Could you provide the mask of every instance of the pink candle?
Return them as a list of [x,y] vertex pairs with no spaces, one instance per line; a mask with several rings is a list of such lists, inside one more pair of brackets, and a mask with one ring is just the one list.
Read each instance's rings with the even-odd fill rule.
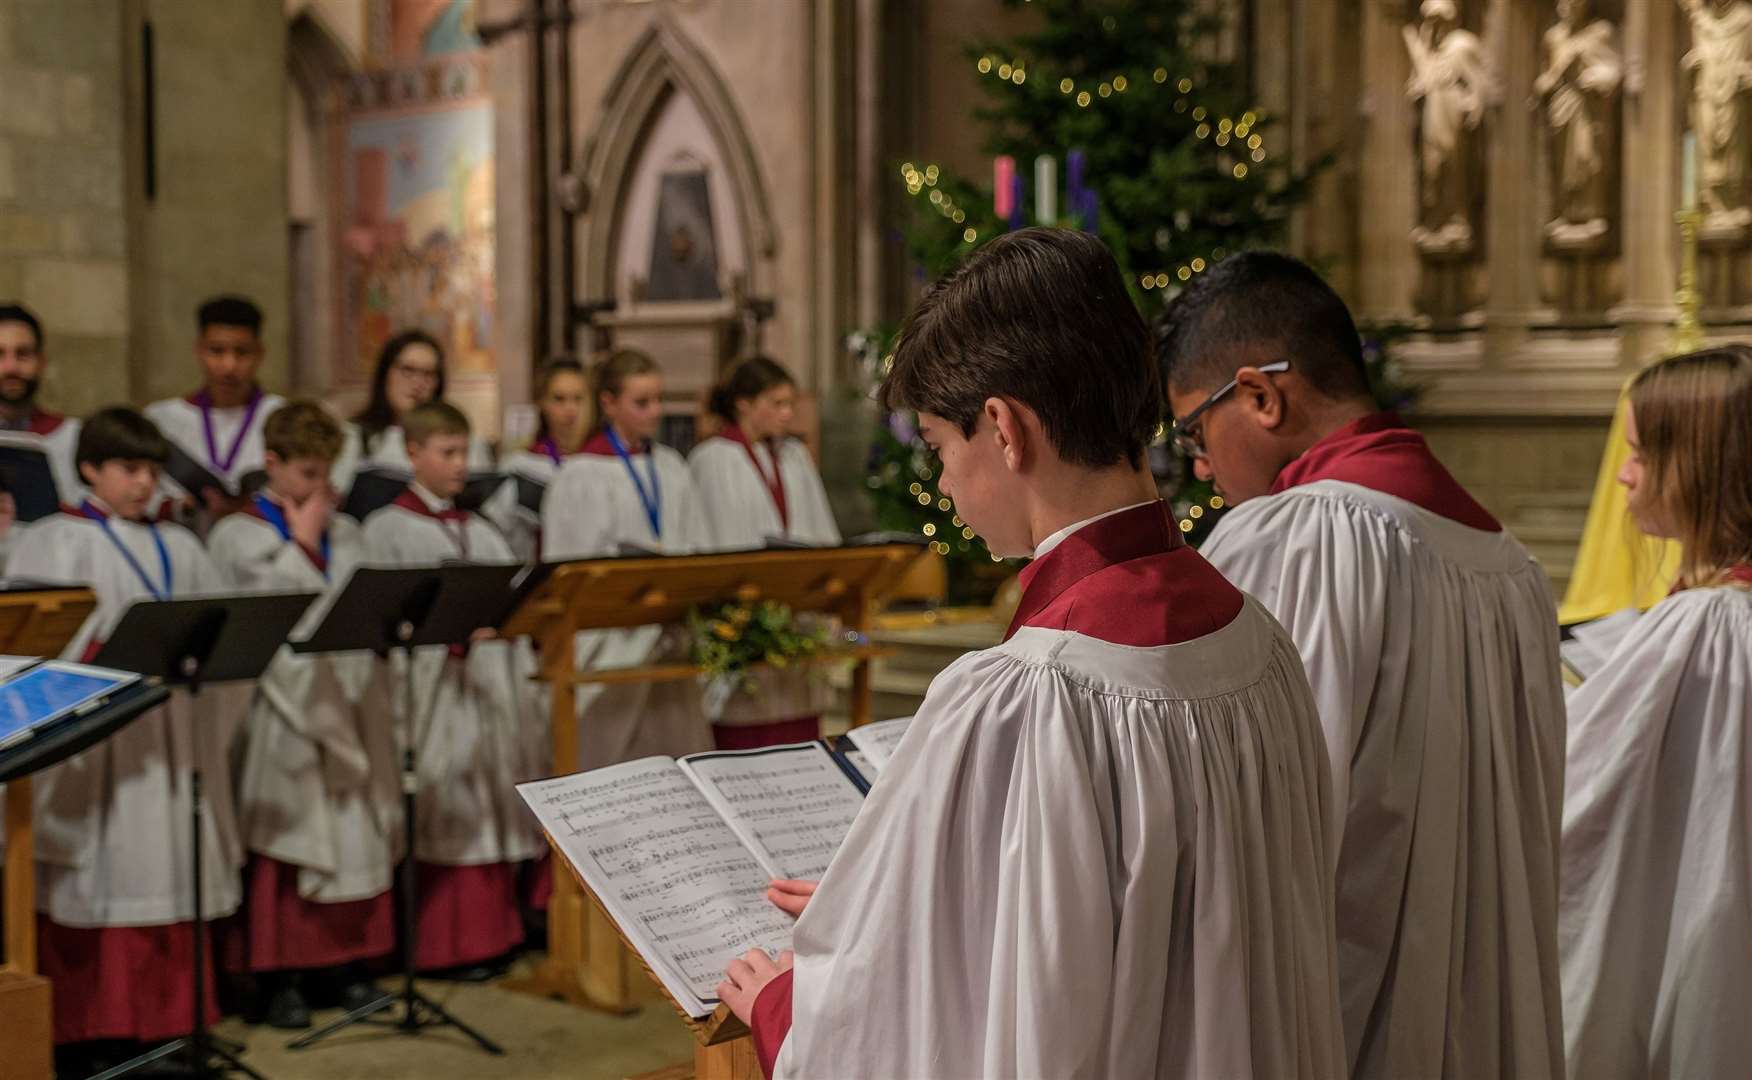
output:
[[1011,215],[1015,207],[1014,199],[1015,159],[1008,155],[1000,155],[993,159],[993,203],[995,215],[1001,220],[1007,220]]

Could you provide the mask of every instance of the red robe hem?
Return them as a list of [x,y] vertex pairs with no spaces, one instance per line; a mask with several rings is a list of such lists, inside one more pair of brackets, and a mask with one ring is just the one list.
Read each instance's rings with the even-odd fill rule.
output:
[[416,969],[429,971],[477,964],[500,956],[523,944],[524,932],[518,901],[515,864],[503,863],[463,866],[436,865],[422,862],[417,864],[418,892],[418,922],[415,953]]
[[297,885],[299,867],[255,853],[246,871],[247,901],[225,935],[224,967],[230,972],[264,972],[328,968],[390,955],[396,946],[393,894],[389,891],[367,899],[332,903],[315,902],[299,895]]
[[[194,923],[187,922],[156,926],[80,928],[64,926],[38,914],[38,971],[52,982],[53,1040],[59,1044],[105,1039],[157,1042],[188,1034],[193,1029],[193,971]],[[211,947],[205,953],[206,1022],[216,1023],[220,1016],[215,999]]]

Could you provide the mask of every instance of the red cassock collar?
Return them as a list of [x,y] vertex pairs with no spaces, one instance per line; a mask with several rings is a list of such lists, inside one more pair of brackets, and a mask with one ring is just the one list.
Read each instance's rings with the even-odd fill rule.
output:
[[[606,431],[602,430],[593,435],[578,449],[577,454],[614,457],[618,455]],[[627,448],[629,454],[637,455],[651,452],[652,444],[648,441],[637,446]]]
[[65,416],[61,414],[33,408],[27,426],[28,432],[41,436],[49,435],[58,429],[65,421]]
[[1408,427],[1396,413],[1382,412],[1356,420],[1325,437],[1281,471],[1270,491],[1274,494],[1325,479],[1351,483],[1408,501],[1430,512],[1475,529],[1491,532],[1503,531],[1499,522],[1479,504],[1432,454],[1423,435]]
[[1183,540],[1166,503],[1156,501],[1113,514],[1083,526],[1021,571],[1022,598],[1005,639],[1024,626],[1070,631],[1115,644],[1137,647],[1172,645],[1197,639],[1228,625],[1243,609],[1244,596]]
[[410,488],[400,493],[390,504],[422,516],[443,522],[466,522],[471,514],[467,511],[453,507],[445,510],[434,510],[415,492]]

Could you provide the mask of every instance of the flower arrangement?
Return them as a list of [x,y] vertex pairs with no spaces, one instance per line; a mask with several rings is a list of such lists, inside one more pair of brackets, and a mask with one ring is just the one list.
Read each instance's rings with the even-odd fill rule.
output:
[[769,601],[749,603],[734,601],[694,608],[689,614],[688,623],[693,639],[692,658],[711,682],[731,685],[734,689],[753,690],[752,668],[761,662],[778,669],[819,654],[827,647],[830,634],[828,626],[809,620],[799,621],[787,605]]

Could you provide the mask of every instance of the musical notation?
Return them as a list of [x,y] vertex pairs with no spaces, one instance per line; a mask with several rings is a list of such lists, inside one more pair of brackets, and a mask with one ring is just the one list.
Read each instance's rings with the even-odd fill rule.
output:
[[709,1002],[729,960],[754,947],[775,951],[790,946],[790,919],[765,899],[768,874],[687,775],[670,759],[655,758],[520,786],[521,792],[565,854],[608,907],[627,936],[658,969],[666,964],[695,998]]
[[856,765],[866,778],[873,781],[890,760],[910,725],[912,717],[904,717],[869,724],[853,729],[844,736],[870,765],[868,772],[862,765]]
[[687,759],[683,763],[723,814],[780,875],[791,878],[819,880],[841,845],[864,800],[859,791],[820,744],[809,744],[790,749],[743,756],[709,755]]

